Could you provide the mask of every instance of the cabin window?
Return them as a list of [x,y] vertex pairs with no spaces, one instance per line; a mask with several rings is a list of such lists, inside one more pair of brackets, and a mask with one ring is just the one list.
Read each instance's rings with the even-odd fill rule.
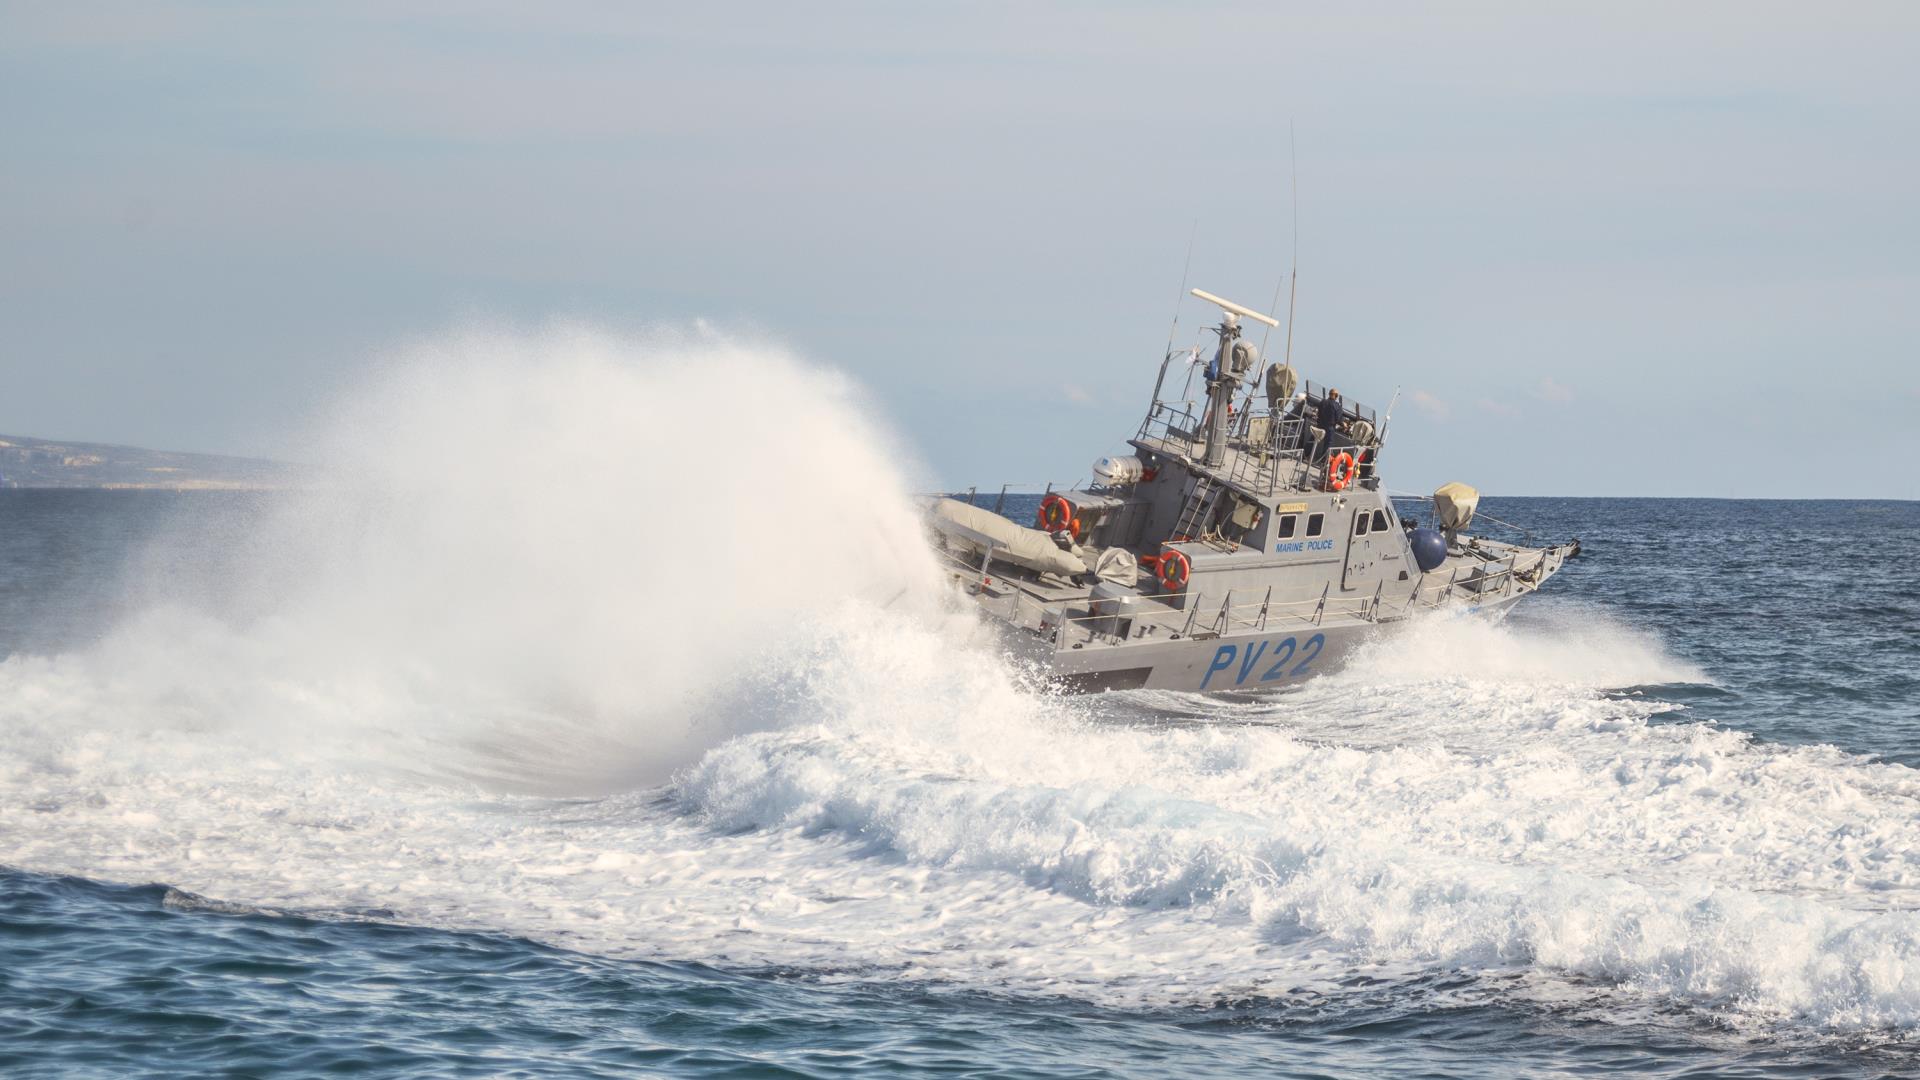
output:
[[1389,527],[1389,523],[1387,515],[1384,510],[1376,509],[1372,514],[1372,530],[1378,532],[1386,531]]
[[1354,536],[1359,537],[1367,535],[1369,531],[1369,524],[1370,520],[1368,514],[1363,511],[1356,514],[1354,521]]
[[1278,538],[1283,539],[1294,537],[1296,531],[1298,519],[1298,514],[1288,514],[1280,518],[1278,529]]
[[1306,537],[1316,537],[1322,534],[1325,515],[1321,513],[1314,513],[1308,516]]

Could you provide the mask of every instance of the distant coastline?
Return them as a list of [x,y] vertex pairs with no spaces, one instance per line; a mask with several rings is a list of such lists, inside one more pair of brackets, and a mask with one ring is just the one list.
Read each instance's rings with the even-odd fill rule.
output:
[[245,490],[271,490],[302,486],[311,482],[311,468],[277,461],[219,455],[160,451],[113,445],[0,435],[0,489]]

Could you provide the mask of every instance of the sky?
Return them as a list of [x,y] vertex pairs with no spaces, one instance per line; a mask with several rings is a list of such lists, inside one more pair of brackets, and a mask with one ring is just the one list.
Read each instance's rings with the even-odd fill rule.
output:
[[1176,345],[1198,344],[1210,312],[1177,298],[1191,242],[1190,284],[1264,310],[1298,256],[1292,358],[1306,376],[1382,410],[1399,394],[1382,470],[1393,488],[1418,492],[1457,478],[1496,494],[1920,498],[1920,4],[1874,4],[958,4],[0,3],[0,433],[273,456],[290,424],[400,343],[480,322],[708,325],[781,344],[859,379],[933,487],[1076,481],[1138,427],[1177,310]]

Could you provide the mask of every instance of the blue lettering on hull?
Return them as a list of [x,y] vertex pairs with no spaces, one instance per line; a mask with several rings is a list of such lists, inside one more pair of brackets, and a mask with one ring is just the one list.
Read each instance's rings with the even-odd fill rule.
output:
[[[1324,647],[1325,635],[1316,633],[1302,642],[1293,637],[1264,641],[1250,642],[1245,645],[1223,644],[1218,647],[1199,689],[1206,690],[1217,673],[1230,672],[1236,687],[1248,684],[1251,678],[1254,684],[1304,677]],[[1271,661],[1263,669],[1262,661]]]

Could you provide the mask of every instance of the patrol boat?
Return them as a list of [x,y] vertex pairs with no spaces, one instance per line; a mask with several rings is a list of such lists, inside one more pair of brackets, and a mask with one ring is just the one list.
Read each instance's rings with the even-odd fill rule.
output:
[[[1204,373],[1205,398],[1164,398],[1171,364],[1183,358],[1197,366],[1199,350],[1171,350],[1163,360],[1147,414],[1131,440],[1133,455],[1099,459],[1087,488],[1045,494],[1032,529],[1001,515],[1006,488],[994,510],[950,497],[933,500],[928,517],[933,544],[951,578],[1003,632],[1014,652],[1032,662],[1052,687],[1069,693],[1142,688],[1213,692],[1284,686],[1330,669],[1357,645],[1384,628],[1435,611],[1458,610],[1498,617],[1542,584],[1580,550],[1578,539],[1536,548],[1468,534],[1479,496],[1466,484],[1448,483],[1434,493],[1432,526],[1398,516],[1378,473],[1387,425],[1367,406],[1342,402],[1338,412],[1320,409],[1330,390],[1298,377],[1290,361],[1259,371],[1256,349],[1241,337],[1241,318],[1276,326],[1276,319],[1196,288],[1191,294],[1222,309],[1217,351]],[[1315,425],[1321,415],[1338,416],[1331,431]]]

